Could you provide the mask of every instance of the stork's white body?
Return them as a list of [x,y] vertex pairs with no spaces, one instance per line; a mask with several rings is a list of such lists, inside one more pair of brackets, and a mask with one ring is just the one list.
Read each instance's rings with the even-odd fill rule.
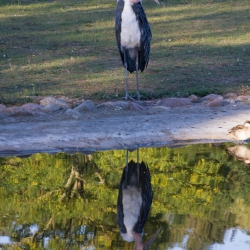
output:
[[125,241],[131,242],[134,241],[133,232],[134,227],[140,215],[140,211],[142,203],[141,191],[136,187],[130,186],[129,187],[123,190],[123,196],[122,200],[123,206],[124,220],[124,224],[126,227],[127,231],[126,235],[125,233],[121,233],[121,235]]
[[140,43],[140,39],[141,35],[139,25],[134,12],[132,8],[132,4],[130,0],[124,0],[124,8],[122,13],[121,30],[121,45],[129,49],[130,48],[134,48],[139,47]]
[[138,73],[139,69],[142,73],[148,64],[150,52],[150,43],[152,35],[150,27],[145,13],[143,9],[141,4],[141,0],[117,0],[117,5],[115,19],[115,28],[117,43],[120,55],[125,69],[124,73],[125,77],[126,92],[125,99],[127,100],[129,96],[128,89],[128,81],[127,70],[131,73],[136,72],[136,91],[138,100],[140,100],[139,86]]

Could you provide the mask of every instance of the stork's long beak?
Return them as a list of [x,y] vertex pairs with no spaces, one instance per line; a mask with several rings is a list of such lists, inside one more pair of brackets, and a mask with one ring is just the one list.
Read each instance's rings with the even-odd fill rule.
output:
[[151,237],[148,241],[147,240],[144,244],[143,250],[148,250],[149,249],[151,245],[155,240],[159,234],[162,228],[161,226],[152,237],[151,235]]
[[156,3],[160,5],[160,2],[158,0],[154,0]]

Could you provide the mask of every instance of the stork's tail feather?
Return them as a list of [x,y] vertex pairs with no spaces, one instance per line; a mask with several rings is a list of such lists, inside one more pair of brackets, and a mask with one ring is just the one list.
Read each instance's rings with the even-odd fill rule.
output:
[[132,59],[129,57],[127,57],[126,61],[127,59],[127,70],[131,73],[135,72],[136,70],[136,61]]

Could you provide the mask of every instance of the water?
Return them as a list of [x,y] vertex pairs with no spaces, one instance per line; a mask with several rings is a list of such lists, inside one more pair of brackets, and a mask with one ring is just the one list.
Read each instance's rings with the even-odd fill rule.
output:
[[[89,155],[60,153],[55,155],[43,154],[36,154],[26,158],[0,158],[0,249],[121,249],[133,249],[133,243],[123,242],[117,224],[117,217],[116,206],[120,179],[126,160],[126,150],[99,152]],[[248,166],[249,145],[232,149],[233,144],[223,144],[216,146],[209,144],[203,144],[171,149],[166,147],[158,148],[143,148],[139,150],[140,159],[149,166],[154,194],[153,202],[149,216],[144,228],[144,241],[150,237],[161,225],[162,230],[150,249],[171,250],[193,249],[198,250],[229,250],[233,249],[250,250],[250,166]],[[129,160],[137,160],[136,151],[129,153]],[[232,155],[238,153],[238,158]],[[226,150],[231,147],[230,153]]]

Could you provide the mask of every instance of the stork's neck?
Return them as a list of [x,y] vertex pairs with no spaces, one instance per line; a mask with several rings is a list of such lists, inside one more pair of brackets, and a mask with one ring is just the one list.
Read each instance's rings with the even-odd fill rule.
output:
[[[128,4],[128,2],[132,4],[136,4],[137,3],[142,2],[142,0],[124,0],[124,2],[127,2]],[[118,1],[119,1],[120,0],[118,0]]]

